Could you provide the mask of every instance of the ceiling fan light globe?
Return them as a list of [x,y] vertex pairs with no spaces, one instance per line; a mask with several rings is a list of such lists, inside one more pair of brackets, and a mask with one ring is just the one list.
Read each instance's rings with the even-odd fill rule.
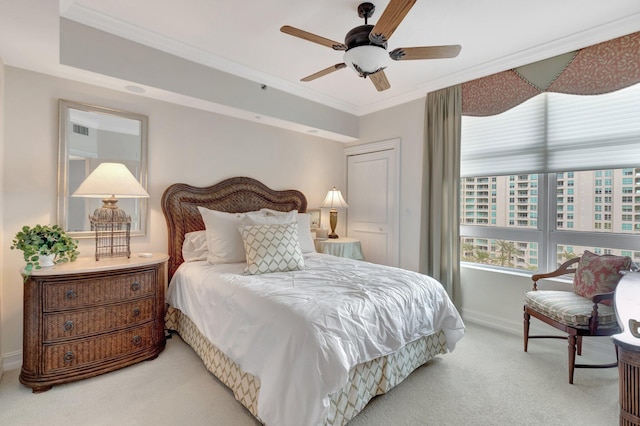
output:
[[354,47],[346,51],[343,58],[345,63],[358,74],[364,73],[367,75],[371,74],[383,68],[387,67],[389,60],[389,56],[386,50],[381,47],[373,45],[366,45]]

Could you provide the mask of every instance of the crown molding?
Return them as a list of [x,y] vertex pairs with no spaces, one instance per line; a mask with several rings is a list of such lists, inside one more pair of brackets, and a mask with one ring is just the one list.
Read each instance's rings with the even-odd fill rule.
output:
[[132,41],[179,57],[209,67],[298,96],[354,115],[357,107],[350,103],[339,100],[310,89],[303,88],[295,84],[216,55],[196,47],[139,27],[101,13],[87,7],[74,3],[60,15],[62,17]]
[[74,3],[60,14],[63,17],[127,39],[221,71],[289,93],[356,116],[362,116],[425,97],[430,92],[520,66],[525,65],[632,33],[640,31],[640,12],[622,19],[613,21],[518,52],[512,53],[504,56],[431,81],[411,91],[362,107],[335,98],[253,69],[159,34],[105,15],[86,7]]

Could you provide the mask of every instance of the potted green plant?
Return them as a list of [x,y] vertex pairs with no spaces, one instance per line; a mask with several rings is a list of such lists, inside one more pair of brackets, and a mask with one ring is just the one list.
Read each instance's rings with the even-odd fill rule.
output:
[[[33,227],[25,226],[15,236],[10,248],[15,249],[22,250],[24,259],[26,261],[25,272],[25,279],[35,269],[60,263],[74,261],[79,256],[77,241],[66,234],[60,226],[56,225],[45,225],[43,226],[39,224]],[[43,257],[49,257],[44,260]]]

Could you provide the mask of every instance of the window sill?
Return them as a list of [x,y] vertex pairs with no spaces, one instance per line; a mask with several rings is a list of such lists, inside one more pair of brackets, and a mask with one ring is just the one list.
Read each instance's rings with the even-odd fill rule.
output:
[[461,267],[466,268],[491,272],[511,275],[516,276],[529,278],[534,274],[527,271],[522,271],[511,269],[495,267],[477,264],[466,262],[461,262]]
[[[465,262],[461,262],[461,268],[464,268],[482,271],[503,274],[513,276],[526,278],[530,279],[534,274],[533,272],[513,270],[514,269],[499,268]],[[553,278],[547,278],[543,280],[546,281],[564,283],[572,283],[574,280],[560,277],[555,277]],[[541,273],[540,271],[535,273]]]

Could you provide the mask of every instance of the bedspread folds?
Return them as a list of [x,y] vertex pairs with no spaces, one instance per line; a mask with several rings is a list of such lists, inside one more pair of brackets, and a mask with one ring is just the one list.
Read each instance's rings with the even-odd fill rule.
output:
[[347,380],[349,370],[356,365],[394,352],[414,340],[442,329],[446,335],[448,349],[453,350],[456,343],[464,334],[464,324],[441,284],[432,278],[410,271],[314,253],[305,256],[306,270],[250,276],[243,275],[244,264],[211,265],[205,262],[191,262],[182,264],[172,279],[167,295],[167,302],[190,317],[202,333],[247,372],[259,378],[261,387],[258,403],[258,416],[268,425],[316,425],[325,418],[330,394],[340,388]]

